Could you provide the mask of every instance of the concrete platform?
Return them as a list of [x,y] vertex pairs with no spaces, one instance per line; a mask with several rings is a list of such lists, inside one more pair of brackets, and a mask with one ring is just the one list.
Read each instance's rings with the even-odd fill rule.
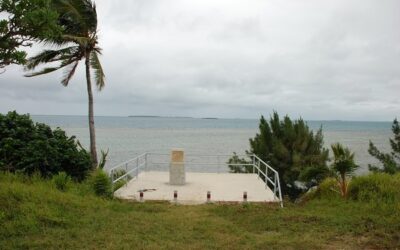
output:
[[126,199],[139,200],[139,190],[148,189],[144,193],[144,200],[163,200],[172,201],[174,190],[178,190],[178,203],[187,204],[200,204],[206,202],[207,191],[211,191],[211,201],[232,202],[239,202],[243,201],[243,192],[247,191],[249,202],[276,202],[279,200],[274,198],[273,192],[269,189],[265,189],[265,183],[254,174],[215,173],[186,173],[186,184],[181,186],[169,184],[169,172],[161,172],[151,171],[140,173],[138,178],[132,180],[126,185],[115,192],[115,196],[119,198]]

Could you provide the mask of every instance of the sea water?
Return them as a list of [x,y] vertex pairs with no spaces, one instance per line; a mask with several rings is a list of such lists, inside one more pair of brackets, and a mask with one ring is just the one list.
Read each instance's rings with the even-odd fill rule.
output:
[[[141,117],[123,117],[95,116],[97,150],[109,150],[108,158],[106,166],[108,168],[145,152],[164,153],[169,153],[172,148],[183,148],[186,153],[197,154],[226,154],[230,155],[234,152],[242,154],[249,149],[249,138],[253,138],[258,131],[259,119],[211,119],[189,118]],[[366,122],[344,121],[307,121],[308,126],[315,131],[322,127],[325,147],[329,148],[332,143],[339,142],[348,147],[355,153],[356,163],[361,166],[357,173],[365,173],[370,163],[377,164],[376,160],[368,154],[368,147],[370,139],[380,149],[390,151],[389,138],[391,134],[391,122]],[[59,127],[65,130],[69,136],[75,135],[84,147],[89,148],[89,141],[88,120],[86,116],[50,116],[34,115],[32,120],[45,123],[54,128]]]

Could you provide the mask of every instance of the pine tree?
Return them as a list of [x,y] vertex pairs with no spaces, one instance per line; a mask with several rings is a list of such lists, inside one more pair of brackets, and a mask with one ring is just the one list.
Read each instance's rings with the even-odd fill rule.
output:
[[[278,114],[275,111],[268,122],[262,115],[259,125],[259,131],[254,138],[250,138],[250,150],[246,154],[255,154],[271,166],[278,171],[281,181],[281,186],[283,194],[296,199],[304,189],[317,184],[328,175],[329,171],[327,164],[329,151],[323,147],[323,136],[321,127],[315,134],[310,129],[304,120],[300,119],[292,121],[287,115],[281,121]],[[240,168],[231,166],[231,171],[236,172],[250,172],[249,168]],[[233,163],[234,157],[227,163]],[[238,162],[243,164],[243,161]]]
[[392,126],[392,131],[394,135],[394,138],[389,138],[392,151],[390,154],[381,152],[373,143],[371,140],[369,143],[369,151],[368,149],[369,154],[377,159],[382,163],[382,168],[377,166],[369,164],[368,166],[370,171],[377,172],[383,172],[393,174],[400,171],[400,128],[397,119],[394,119]]

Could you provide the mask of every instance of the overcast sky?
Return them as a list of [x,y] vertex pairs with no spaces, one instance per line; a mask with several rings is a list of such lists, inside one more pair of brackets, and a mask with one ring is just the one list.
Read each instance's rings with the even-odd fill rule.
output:
[[[400,114],[400,0],[334,0],[329,1],[313,0],[249,0],[245,1],[193,0],[134,0],[97,0],[100,45],[103,49],[102,63],[106,74],[106,86],[103,91],[95,93],[95,115],[150,115],[239,118],[258,118],[261,114],[268,115],[274,110],[296,117],[301,116],[306,119],[391,120]],[[0,76],[0,113],[15,110],[22,113],[41,114],[87,115],[87,93],[82,62],[79,69],[67,89],[59,83],[63,71],[33,78],[24,78],[21,67],[13,66]]]

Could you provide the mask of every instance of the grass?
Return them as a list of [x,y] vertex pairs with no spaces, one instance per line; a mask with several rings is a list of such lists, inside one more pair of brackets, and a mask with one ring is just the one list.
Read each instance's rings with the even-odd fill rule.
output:
[[384,203],[316,199],[301,205],[289,203],[282,209],[274,205],[256,204],[235,205],[213,204],[194,206],[184,206],[165,203],[141,203],[102,199],[94,196],[86,184],[75,184],[65,191],[57,190],[53,182],[42,180],[38,177],[30,178],[8,174],[0,174],[0,249],[160,249],[321,249],[355,249],[400,248],[400,206],[398,202]]

